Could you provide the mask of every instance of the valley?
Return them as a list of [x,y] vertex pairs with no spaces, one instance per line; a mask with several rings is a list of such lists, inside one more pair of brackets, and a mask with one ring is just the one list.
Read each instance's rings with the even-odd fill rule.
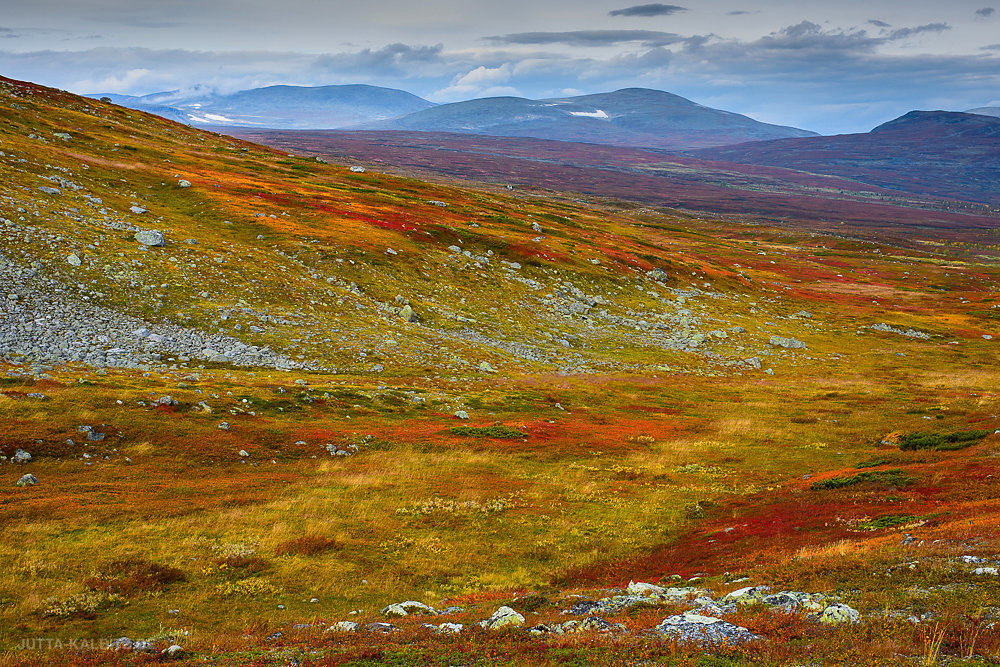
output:
[[428,665],[992,665],[1000,659],[998,362],[1000,275],[992,204],[768,167],[744,167],[634,148],[420,133],[215,133],[26,82],[0,78],[0,514],[0,664]]

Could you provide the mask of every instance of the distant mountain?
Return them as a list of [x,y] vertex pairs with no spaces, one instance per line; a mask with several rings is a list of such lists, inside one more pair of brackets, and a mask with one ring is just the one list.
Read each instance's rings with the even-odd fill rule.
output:
[[867,133],[771,141],[694,151],[689,154],[700,158],[755,165],[789,168],[817,174],[831,175],[893,190],[986,203],[1000,203],[1000,118],[977,114],[937,111],[912,111]]
[[789,137],[818,136],[814,133],[796,128],[761,123],[743,115],[710,108],[673,94],[649,89],[631,88],[608,93],[562,98],[536,100],[514,97],[485,98],[437,106],[391,120],[365,124],[353,129],[443,132],[551,139],[621,146],[632,146],[668,149],[685,149]]
[[276,86],[246,90],[230,94],[219,94],[205,90],[161,92],[139,97],[116,95],[90,95],[96,98],[108,96],[114,103],[197,126],[232,126],[286,129],[320,129],[335,128],[392,118],[433,107],[433,103],[401,90],[359,84],[312,87]]
[[966,111],[966,113],[1000,117],[1000,107],[982,107],[978,108],[972,109]]

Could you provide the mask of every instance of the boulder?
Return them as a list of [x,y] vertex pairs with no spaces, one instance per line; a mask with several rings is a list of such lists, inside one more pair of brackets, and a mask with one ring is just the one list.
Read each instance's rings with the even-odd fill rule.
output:
[[164,236],[162,232],[158,230],[144,230],[134,234],[134,239],[141,244],[151,247],[162,247],[166,245]]
[[178,187],[183,188],[188,188],[192,185],[189,181],[182,179],[178,181]]
[[160,655],[167,659],[178,659],[184,656],[185,651],[181,646],[174,644],[163,650]]
[[81,266],[82,262],[80,257],[76,253],[70,254],[67,258],[67,263],[75,267]]
[[860,622],[860,613],[856,610],[845,604],[836,603],[826,607],[818,619],[821,623],[833,625],[842,624],[851,624]]
[[11,461],[18,464],[30,462],[33,459],[30,453],[24,450],[19,448],[11,458]]
[[525,617],[510,607],[503,606],[498,609],[487,619],[480,622],[480,626],[487,629],[497,629],[507,627],[519,627],[523,625],[525,621]]

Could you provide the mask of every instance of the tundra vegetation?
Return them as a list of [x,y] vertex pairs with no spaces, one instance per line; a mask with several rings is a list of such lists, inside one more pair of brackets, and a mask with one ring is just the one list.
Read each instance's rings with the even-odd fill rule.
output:
[[[427,182],[296,156],[31,84],[0,79],[0,456],[0,663],[7,665],[201,664],[310,665],[996,665],[1000,659],[997,321],[1000,272],[990,238],[946,245],[847,238],[792,223],[779,227],[544,191],[525,192]],[[136,239],[155,229],[164,245]],[[96,640],[123,638],[111,649]]]

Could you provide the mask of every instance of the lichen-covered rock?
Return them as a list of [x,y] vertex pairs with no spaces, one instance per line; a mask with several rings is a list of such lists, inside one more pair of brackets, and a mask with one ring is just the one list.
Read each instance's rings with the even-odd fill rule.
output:
[[738,644],[756,640],[760,638],[745,628],[716,618],[693,613],[684,614],[667,617],[654,629],[666,638],[675,638],[682,642],[697,644],[701,646],[722,645],[732,646]]
[[340,621],[330,626],[325,632],[355,632],[358,627],[357,623],[349,621]]
[[734,603],[741,604],[750,604],[756,602],[760,602],[770,589],[766,586],[760,586],[756,587],[746,587],[730,592],[720,601],[724,604],[730,604]]
[[480,622],[481,627],[488,629],[497,629],[505,627],[521,627],[525,622],[525,617],[510,607],[503,606],[498,609],[487,619]]
[[835,603],[825,608],[819,618],[820,623],[835,625],[840,624],[860,623],[860,613],[856,610],[845,604]]

